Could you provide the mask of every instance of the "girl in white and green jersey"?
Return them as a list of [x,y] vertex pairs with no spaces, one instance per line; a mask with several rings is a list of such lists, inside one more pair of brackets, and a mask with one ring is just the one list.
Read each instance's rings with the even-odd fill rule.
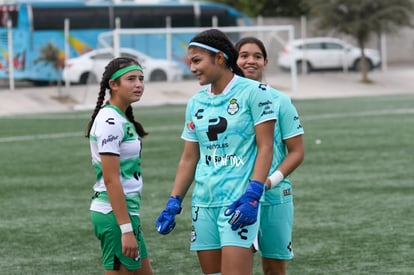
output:
[[[144,78],[142,68],[138,62],[129,58],[115,58],[106,67],[102,77],[97,103],[87,130],[87,137],[89,137],[92,162],[96,177],[96,181],[93,187],[94,193],[90,207],[91,218],[96,236],[101,242],[102,255],[105,274],[130,274],[151,275],[152,271],[140,222],[139,214],[141,195],[143,184],[141,166],[141,139],[147,134],[140,123],[135,121],[132,111],[132,103],[140,100],[144,90]],[[110,96],[109,100],[104,104],[105,93],[109,90]]]

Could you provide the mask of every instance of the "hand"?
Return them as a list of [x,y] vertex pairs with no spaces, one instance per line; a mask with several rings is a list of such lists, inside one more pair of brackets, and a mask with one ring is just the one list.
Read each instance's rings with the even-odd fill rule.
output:
[[167,202],[165,210],[162,211],[157,219],[155,223],[156,229],[160,234],[167,234],[171,232],[174,228],[176,224],[175,220],[175,216],[180,213],[182,208],[181,207],[182,201],[179,196],[173,197],[172,195]]
[[262,195],[264,188],[264,184],[258,181],[254,180],[250,180],[249,184],[245,193],[225,210],[225,215],[227,216],[232,215],[228,221],[231,226],[232,230],[237,230],[247,225],[251,225],[257,221],[257,217],[259,205],[259,201]]
[[122,234],[121,238],[122,246],[122,254],[126,255],[126,256],[131,258],[134,259],[139,255],[139,250],[136,238],[135,237],[134,232],[130,232]]

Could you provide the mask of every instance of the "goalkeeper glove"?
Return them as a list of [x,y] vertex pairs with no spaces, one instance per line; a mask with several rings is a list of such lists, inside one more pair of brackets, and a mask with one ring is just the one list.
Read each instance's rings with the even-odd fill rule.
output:
[[181,207],[182,201],[179,196],[174,197],[172,195],[168,200],[166,206],[166,207],[160,214],[155,223],[156,229],[160,234],[165,234],[163,235],[170,233],[174,228],[176,224],[175,220],[175,216],[180,213],[182,208]]
[[264,190],[265,185],[258,181],[254,180],[250,180],[246,191],[241,197],[228,207],[225,211],[226,216],[232,215],[228,221],[231,226],[232,230],[237,230],[245,226],[253,224],[257,221],[258,210],[259,206],[259,201],[261,197]]

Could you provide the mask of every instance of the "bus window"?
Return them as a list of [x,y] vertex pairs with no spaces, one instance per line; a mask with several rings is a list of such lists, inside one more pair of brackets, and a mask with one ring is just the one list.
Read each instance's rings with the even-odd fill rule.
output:
[[115,16],[121,18],[121,24],[122,28],[162,28],[166,27],[166,18],[168,15],[171,19],[172,27],[189,27],[194,26],[194,14],[192,6],[186,6],[162,8],[155,6],[142,6],[144,7],[139,7],[139,11],[131,9],[131,7],[116,7],[114,12]]
[[10,20],[11,20],[12,24],[12,27],[17,27],[18,23],[18,19],[17,21],[18,15],[18,11],[17,7],[9,6],[0,6],[0,27],[7,27],[7,21]]
[[70,29],[108,29],[110,25],[109,22],[109,14],[108,7],[79,7],[45,8],[43,7],[39,8],[33,7],[33,30],[62,30],[64,27],[64,19],[70,19]]

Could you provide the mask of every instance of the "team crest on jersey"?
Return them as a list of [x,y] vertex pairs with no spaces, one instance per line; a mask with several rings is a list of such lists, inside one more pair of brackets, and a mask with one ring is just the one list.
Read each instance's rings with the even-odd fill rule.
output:
[[193,225],[191,228],[191,236],[190,241],[193,242],[196,240],[197,236],[196,235],[195,228]]
[[237,102],[237,99],[234,98],[230,100],[230,104],[228,105],[227,112],[231,115],[232,115],[236,114],[239,110],[239,106]]

